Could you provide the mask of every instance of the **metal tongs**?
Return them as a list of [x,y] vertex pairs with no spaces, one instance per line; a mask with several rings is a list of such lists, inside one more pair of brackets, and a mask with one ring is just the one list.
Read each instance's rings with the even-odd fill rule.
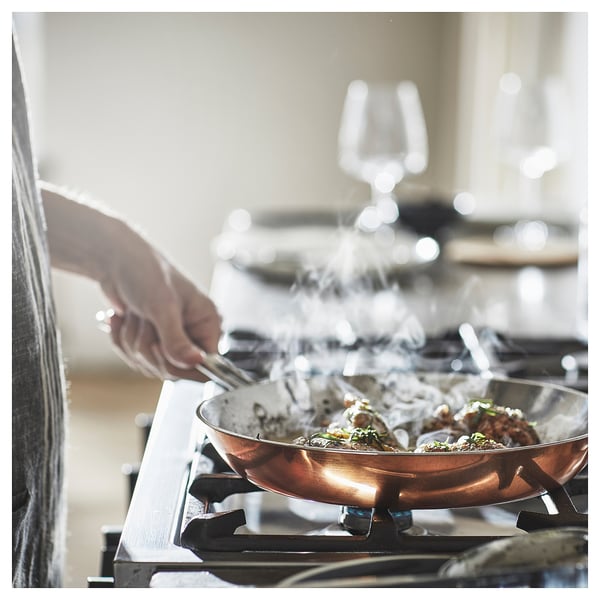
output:
[[203,353],[203,363],[196,365],[196,369],[206,376],[211,380],[227,390],[232,390],[255,383],[256,379],[253,376],[237,367],[234,363],[220,354],[212,353]]

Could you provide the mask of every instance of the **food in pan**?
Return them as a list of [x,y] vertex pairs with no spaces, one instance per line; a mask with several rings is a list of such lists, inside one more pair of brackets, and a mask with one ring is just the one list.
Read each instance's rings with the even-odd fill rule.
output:
[[293,443],[315,447],[367,451],[403,452],[410,450],[417,452],[445,452],[486,450],[538,444],[540,440],[533,424],[529,423],[521,410],[497,405],[490,399],[473,399],[454,415],[447,405],[441,405],[423,425],[416,443],[411,449],[401,444],[382,416],[375,410],[368,399],[347,393],[344,398],[344,411],[340,422],[325,423],[324,428],[309,435],[296,438]]
[[474,434],[461,436],[456,442],[440,442],[435,440],[430,442],[419,445],[414,451],[418,453],[425,452],[440,452],[463,451],[468,451],[485,450],[507,448],[504,444],[495,441],[478,432],[472,433]]
[[462,419],[467,425],[470,431],[478,431],[491,438],[508,446],[527,446],[541,443],[532,423],[528,422],[521,410],[507,407],[497,406],[489,399],[472,400],[456,417]]
[[293,442],[297,444],[328,448],[342,448],[354,450],[399,451],[401,447],[393,433],[389,430],[382,417],[373,409],[369,400],[350,394],[346,394],[344,401],[345,410],[343,416],[345,422],[343,425],[332,423],[323,431],[318,431],[307,437],[299,437]]
[[462,409],[452,416],[449,408],[445,404],[439,407],[430,421],[425,424],[424,432],[442,429],[449,429],[454,432],[465,434],[480,433],[486,437],[508,447],[533,445],[541,443],[532,423],[528,422],[521,410],[497,405],[490,399],[473,399],[465,405]]

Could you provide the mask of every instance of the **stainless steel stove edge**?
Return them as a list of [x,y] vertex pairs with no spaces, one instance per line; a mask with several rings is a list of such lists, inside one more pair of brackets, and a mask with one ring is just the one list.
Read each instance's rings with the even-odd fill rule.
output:
[[182,569],[198,566],[202,561],[191,551],[175,544],[183,496],[186,492],[187,472],[197,443],[199,423],[195,416],[195,411],[203,396],[203,384],[189,381],[165,382],[160,395],[136,484],[124,525],[114,561],[115,587],[148,587],[154,571],[161,568]]

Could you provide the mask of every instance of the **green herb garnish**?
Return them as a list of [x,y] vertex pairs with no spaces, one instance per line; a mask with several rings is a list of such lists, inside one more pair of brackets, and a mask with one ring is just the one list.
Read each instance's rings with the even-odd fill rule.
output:
[[376,429],[369,425],[365,428],[355,428],[350,431],[350,435],[349,442],[356,442],[368,445],[375,445],[381,449],[383,446],[381,436]]

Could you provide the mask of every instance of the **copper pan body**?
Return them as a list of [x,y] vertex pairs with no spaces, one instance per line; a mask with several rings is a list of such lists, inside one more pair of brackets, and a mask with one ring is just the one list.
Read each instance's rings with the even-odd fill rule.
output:
[[[201,403],[196,412],[212,444],[233,470],[261,488],[288,496],[341,505],[384,509],[433,509],[489,505],[533,497],[564,484],[586,466],[588,457],[587,394],[558,386],[514,379],[492,379],[450,374],[391,374],[383,376],[319,376],[303,380],[287,380],[258,384],[223,393]],[[369,398],[384,416],[399,396],[401,406],[414,412],[410,397],[414,390],[419,410],[431,404],[431,410],[444,400],[456,406],[474,397],[492,397],[497,404],[522,409],[541,434],[543,444],[489,451],[440,453],[411,453],[361,452],[299,446],[284,440],[292,440],[299,430],[314,431],[322,419],[340,409],[344,391],[350,387]],[[396,404],[395,421],[403,417]]]

